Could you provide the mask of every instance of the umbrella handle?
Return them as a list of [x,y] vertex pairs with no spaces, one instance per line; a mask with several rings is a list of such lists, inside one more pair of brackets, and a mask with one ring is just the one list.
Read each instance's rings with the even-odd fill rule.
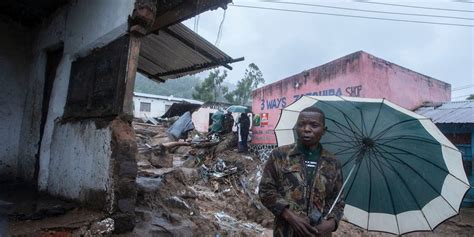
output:
[[[331,207],[328,212],[324,218],[326,220],[327,218],[334,208],[342,193],[344,189],[356,166],[356,165],[360,163],[361,162],[355,162],[350,171],[347,178],[346,179],[343,184],[336,198],[331,206]],[[358,161],[360,161],[359,159]]]

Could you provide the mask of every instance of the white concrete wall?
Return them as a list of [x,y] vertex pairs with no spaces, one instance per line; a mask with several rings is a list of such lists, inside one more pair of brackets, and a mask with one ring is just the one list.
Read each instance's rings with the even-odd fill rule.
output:
[[[27,91],[26,102],[22,123],[21,140],[24,144],[19,153],[19,177],[25,180],[35,181],[34,173],[37,160],[37,154],[39,149],[41,114],[43,96],[44,80],[47,55],[47,50],[53,47],[58,47],[64,40],[66,33],[67,12],[66,7],[52,18],[47,25],[41,27],[33,31],[34,34],[32,46],[31,64],[28,76],[30,80],[28,86],[24,89]],[[46,121],[45,134],[50,134],[53,126],[51,118],[60,116],[58,111],[62,111],[64,104],[57,104],[58,99],[65,100],[67,91],[70,62],[69,56],[64,55],[58,67],[54,84],[50,97],[48,116],[51,117]],[[43,142],[49,146],[50,140],[50,136],[46,136]],[[62,72],[63,76],[59,76]]]
[[200,132],[208,132],[209,124],[209,115],[210,113],[214,113],[218,110],[217,109],[205,108],[201,108],[192,114],[192,119],[195,129]]
[[[166,111],[166,105],[170,105],[170,106],[174,103],[176,103],[176,101],[165,100],[156,98],[138,97],[134,96],[133,98],[134,108],[134,117],[142,118],[153,117],[159,117],[163,115]],[[149,103],[151,104],[151,108],[149,112],[140,111],[140,102],[144,102]]]
[[[66,8],[67,14],[64,32],[64,57],[58,69],[57,81],[55,82],[45,132],[43,139],[40,156],[40,170],[38,183],[40,188],[61,196],[83,201],[89,198],[88,190],[101,191],[106,191],[109,181],[109,169],[108,162],[110,158],[110,133],[109,128],[97,129],[92,124],[82,125],[71,123],[64,124],[56,122],[57,118],[63,115],[67,94],[67,90],[69,81],[71,64],[75,58],[88,54],[92,49],[103,46],[126,33],[128,16],[133,12],[134,0],[101,0],[97,1],[79,0]],[[75,175],[64,175],[72,171]]]
[[69,123],[64,126],[56,126],[53,133],[51,148],[51,160],[49,164],[50,170],[48,178],[48,192],[52,194],[61,196],[72,199],[86,200],[90,200],[93,196],[100,195],[106,196],[106,191],[110,189],[109,177],[109,173],[111,150],[111,131],[109,127],[98,129],[93,121],[89,121],[83,122]]
[[41,27],[35,30],[32,46],[31,66],[29,72],[30,83],[23,88],[27,95],[26,105],[22,122],[22,130],[20,140],[24,143],[20,153],[18,169],[23,171],[22,178],[32,180],[35,163],[35,155],[38,149],[37,145],[39,141],[39,122],[41,118],[41,106],[47,50],[61,43],[64,43],[64,55],[57,69],[56,76],[50,100],[49,108],[40,153],[38,185],[40,189],[61,196],[82,201],[88,197],[88,192],[99,192],[107,190],[109,181],[110,136],[110,128],[97,129],[93,122],[71,123],[62,123],[58,120],[63,115],[69,83],[71,64],[77,57],[87,55],[92,49],[103,46],[122,35],[126,34],[128,17],[133,12],[134,0],[74,0],[61,9]]
[[0,122],[0,180],[5,179],[14,179],[17,175],[19,147],[23,147],[25,144],[20,138],[21,125],[26,96],[27,81],[28,81],[27,73],[29,65],[30,37],[26,30],[22,30],[19,26],[8,24],[0,21],[0,32],[2,32],[0,39]]

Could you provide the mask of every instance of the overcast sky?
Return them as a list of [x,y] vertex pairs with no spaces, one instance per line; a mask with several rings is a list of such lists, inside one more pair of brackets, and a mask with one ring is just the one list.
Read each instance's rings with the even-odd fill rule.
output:
[[[232,64],[233,70],[228,72],[228,80],[235,84],[242,76],[249,63],[253,62],[260,66],[267,84],[301,72],[354,52],[362,50],[381,58],[437,79],[450,83],[453,89],[452,96],[453,100],[465,99],[464,95],[474,94],[474,27],[453,26],[389,21],[287,12],[238,7],[229,4],[225,14],[220,41],[218,47],[234,58],[245,56],[245,61]],[[390,1],[377,1],[379,2],[447,9],[457,9],[472,12],[447,11],[363,3],[351,1],[320,1],[294,0],[294,2],[368,10],[461,17],[474,19],[474,4],[451,1]],[[465,25],[474,25],[474,20],[450,19],[446,18],[392,15],[384,13],[374,13],[317,7],[270,3],[254,0],[234,0],[234,5],[241,5],[340,14],[419,21],[440,22]],[[216,43],[219,27],[225,11],[220,9],[201,14],[199,18],[197,32],[212,43]],[[193,18],[184,23],[193,30],[197,19]],[[199,75],[204,78],[208,73]]]

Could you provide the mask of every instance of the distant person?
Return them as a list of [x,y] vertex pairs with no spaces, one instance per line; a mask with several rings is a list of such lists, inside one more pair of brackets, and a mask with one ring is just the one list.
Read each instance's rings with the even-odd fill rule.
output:
[[325,116],[322,111],[314,107],[308,107],[299,114],[296,126],[297,141],[296,143],[275,148],[266,163],[259,187],[259,194],[262,204],[268,208],[274,215],[275,219],[273,236],[331,236],[331,232],[335,231],[343,214],[344,204],[342,197],[337,201],[333,211],[328,214],[330,208],[342,187],[343,181],[341,163],[335,156],[324,149],[320,143],[321,138],[325,132]]
[[238,142],[238,150],[241,154],[248,151],[248,144],[247,146],[249,132],[250,124],[250,120],[247,114],[245,113],[241,113],[241,115],[238,120],[237,124],[238,128],[238,133],[239,137]]
[[234,119],[231,112],[228,111],[225,115],[224,118],[223,122],[224,134],[226,134],[232,132],[232,130],[234,123]]

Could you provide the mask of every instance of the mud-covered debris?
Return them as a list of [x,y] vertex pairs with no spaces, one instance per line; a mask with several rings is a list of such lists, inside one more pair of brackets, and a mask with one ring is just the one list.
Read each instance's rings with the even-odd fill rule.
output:
[[[251,154],[239,154],[235,149],[237,142],[235,134],[229,133],[214,139],[196,134],[190,134],[194,139],[189,142],[178,141],[174,142],[164,142],[150,146],[152,138],[140,137],[136,139],[142,139],[139,168],[138,176],[146,176],[150,179],[162,178],[159,184],[149,187],[146,179],[139,181],[140,185],[137,201],[139,208],[147,208],[153,216],[151,221],[148,214],[142,217],[138,215],[141,222],[148,223],[139,226],[136,233],[168,235],[179,235],[184,229],[195,236],[206,236],[219,234],[227,236],[258,236],[263,229],[259,224],[269,225],[273,219],[269,211],[261,207],[259,201],[254,192],[256,177],[261,161]],[[167,155],[173,156],[173,168],[164,168],[162,157]],[[163,136],[166,130],[162,134],[158,134],[154,137]],[[157,125],[149,128],[157,129]]]
[[162,184],[162,180],[164,180],[160,177],[156,178],[140,177],[137,177],[136,181],[137,187],[140,192],[154,192],[158,190]]
[[168,204],[174,207],[185,209],[191,209],[191,205],[190,207],[184,200],[179,197],[175,196],[173,196],[167,199]]
[[264,207],[259,200],[258,202],[258,197],[256,193],[252,193],[250,190],[249,185],[249,178],[243,175],[241,176],[240,177],[240,182],[244,191],[247,195],[249,197],[250,201],[256,208],[260,210],[264,208]]
[[231,231],[238,231],[242,229],[245,229],[256,233],[259,234],[263,233],[264,229],[263,227],[259,225],[254,223],[244,222],[240,221],[224,212],[219,212],[214,214],[214,216],[217,220],[219,224],[223,228],[227,229]]
[[140,128],[136,128],[138,129],[134,129],[134,130],[137,135],[141,135],[147,137],[153,137],[159,133],[157,131],[153,131],[148,129]]
[[152,156],[150,160],[150,162],[154,167],[161,168],[169,168],[173,167],[173,155],[165,151],[160,151],[156,150],[152,152]]
[[91,225],[90,232],[93,235],[105,234],[109,234],[113,232],[115,228],[115,224],[113,219],[111,218],[107,218],[103,220],[102,221],[96,222]]

